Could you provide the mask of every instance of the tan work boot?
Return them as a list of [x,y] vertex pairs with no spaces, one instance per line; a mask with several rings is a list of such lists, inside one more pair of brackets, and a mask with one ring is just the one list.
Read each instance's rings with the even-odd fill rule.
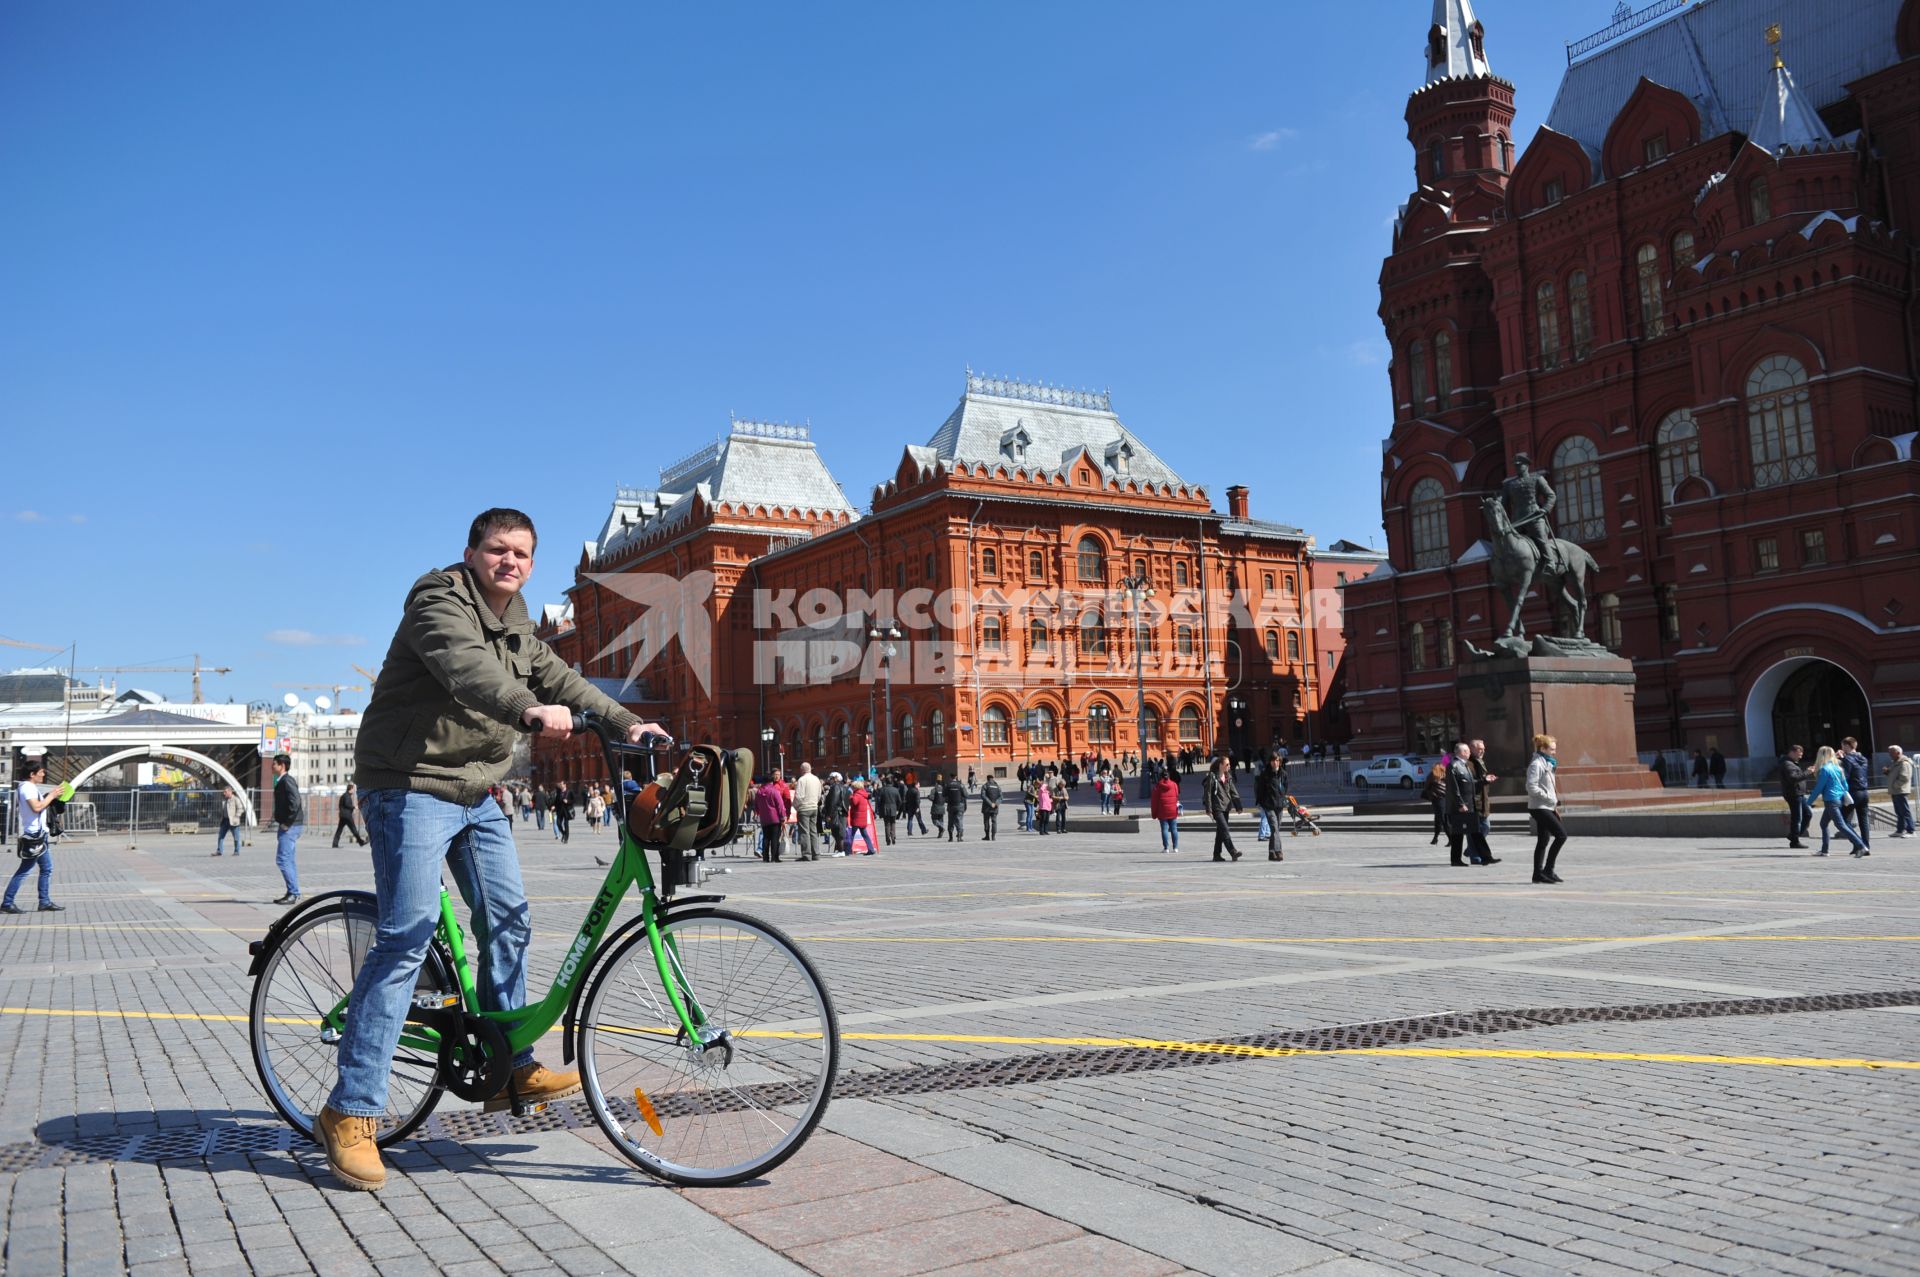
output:
[[522,1106],[536,1106],[579,1094],[581,1087],[578,1071],[555,1072],[536,1062],[517,1069],[513,1073],[511,1087],[501,1091],[483,1104],[483,1111],[494,1112],[512,1108],[511,1094],[517,1094]]
[[384,1185],[386,1174],[376,1142],[378,1119],[341,1114],[327,1107],[322,1109],[314,1124],[315,1135],[325,1152],[329,1170],[343,1184],[354,1189],[366,1191],[377,1190]]

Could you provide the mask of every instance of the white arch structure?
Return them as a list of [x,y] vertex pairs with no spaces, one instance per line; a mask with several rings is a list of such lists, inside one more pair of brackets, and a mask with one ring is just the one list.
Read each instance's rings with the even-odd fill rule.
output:
[[[1805,666],[1816,664],[1827,665],[1845,675],[1859,689],[1868,714],[1869,731],[1872,732],[1873,701],[1855,675],[1837,662],[1817,656],[1801,656],[1782,659],[1768,667],[1755,681],[1749,693],[1744,713],[1748,754],[1755,757],[1764,756],[1758,747],[1759,741],[1773,741],[1773,709],[1780,690],[1790,676]],[[1878,734],[1873,732],[1873,744],[1878,745]]]
[[122,750],[94,761],[70,781],[76,790],[91,776],[107,767],[130,759],[147,757],[176,758],[193,761],[203,766],[232,788],[244,805],[246,822],[253,827],[259,825],[257,814],[247,788],[225,767],[207,755],[177,746],[162,746],[145,745]]

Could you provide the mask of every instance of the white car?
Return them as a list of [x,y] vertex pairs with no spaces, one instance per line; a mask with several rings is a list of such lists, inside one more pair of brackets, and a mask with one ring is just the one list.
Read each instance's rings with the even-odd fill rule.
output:
[[1390,755],[1375,758],[1353,770],[1351,778],[1356,788],[1363,789],[1371,787],[1397,787],[1410,790],[1423,782],[1428,767],[1418,756]]

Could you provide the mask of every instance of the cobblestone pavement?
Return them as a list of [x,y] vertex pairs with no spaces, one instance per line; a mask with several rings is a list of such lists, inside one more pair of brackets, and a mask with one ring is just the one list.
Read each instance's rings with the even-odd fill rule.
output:
[[[879,857],[767,866],[741,857],[709,885],[793,933],[822,966],[843,1017],[843,1095],[802,1155],[758,1185],[687,1193],[656,1184],[616,1159],[572,1105],[533,1123],[491,1117],[448,1099],[425,1138],[402,1145],[380,1195],[335,1191],[313,1149],[291,1140],[258,1091],[246,1043],[246,946],[276,914],[271,846],[213,860],[210,838],[95,839],[59,848],[57,894],[69,912],[0,918],[0,1192],[7,1272],[206,1274],[497,1272],[1143,1273],[1920,1273],[1920,874],[1910,842],[1884,841],[1871,859],[1816,858],[1757,842],[1574,840],[1561,859],[1562,887],[1532,887],[1517,839],[1497,867],[1454,870],[1422,837],[1336,834],[1285,841],[1287,859],[1213,863],[1193,830],[1179,856],[1162,856],[1150,835],[1035,837],[1007,830],[996,844],[908,839]],[[536,927],[535,982],[549,977],[598,882],[613,839],[581,827],[570,846],[521,830]],[[308,836],[301,857],[307,891],[368,884],[366,852]]]

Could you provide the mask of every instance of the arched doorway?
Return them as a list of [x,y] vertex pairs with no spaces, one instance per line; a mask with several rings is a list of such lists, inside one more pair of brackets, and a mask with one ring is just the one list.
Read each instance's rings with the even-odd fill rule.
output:
[[1776,757],[1792,744],[1801,744],[1810,756],[1819,745],[1837,746],[1843,737],[1855,736],[1862,751],[1870,756],[1874,748],[1869,702],[1859,682],[1839,664],[1813,657],[1797,657],[1776,664],[1763,673],[1750,692],[1745,713],[1749,753],[1757,757]]

